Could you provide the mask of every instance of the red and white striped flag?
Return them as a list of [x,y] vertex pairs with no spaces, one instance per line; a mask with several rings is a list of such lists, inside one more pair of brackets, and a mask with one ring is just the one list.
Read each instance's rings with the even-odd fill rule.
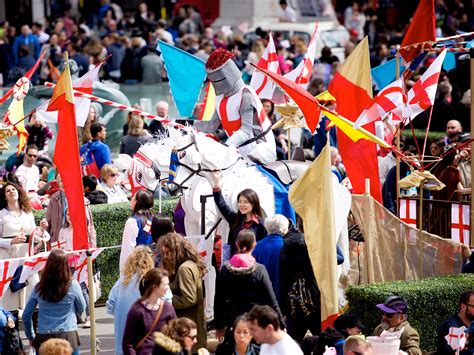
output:
[[401,198],[400,201],[400,209],[399,216],[400,220],[401,220],[407,224],[416,228],[417,227],[416,222],[417,224],[417,211],[416,200]]
[[[274,82],[268,79],[268,77],[261,72],[257,70],[253,74],[250,82],[250,86],[255,90],[258,96],[262,99],[266,99],[270,100],[272,99],[275,86]],[[257,64],[258,67],[268,70],[272,72],[280,74],[280,70],[279,63],[272,35],[271,36],[271,32],[269,36],[269,41],[265,51]]]
[[9,285],[16,270],[20,265],[22,261],[18,260],[14,259],[15,260],[0,260],[0,297],[2,296]]
[[364,110],[360,115],[354,124],[354,128],[358,128],[369,123],[382,120],[388,115],[388,113],[394,110],[398,107],[402,107],[401,113],[405,115],[408,113],[403,110],[404,104],[404,79],[400,78],[384,88],[378,93],[370,107]]
[[311,79],[312,73],[313,75],[315,57],[316,47],[316,35],[318,27],[318,23],[316,23],[314,32],[312,37],[309,43],[308,48],[303,60],[299,64],[297,67],[290,72],[283,76],[287,78],[300,85],[305,89],[306,89]]
[[[92,88],[93,82],[98,80],[100,68],[101,68],[103,63],[101,63],[73,82],[73,89],[89,94],[92,94]],[[89,114],[91,99],[75,95],[75,105],[77,126],[83,127]],[[58,111],[47,111],[50,101],[50,99],[39,106],[36,112],[38,118],[46,122],[57,123],[58,121]]]
[[470,241],[470,206],[456,203],[452,203],[451,208],[451,239],[463,244],[469,245]]
[[24,283],[30,276],[42,270],[45,266],[50,252],[41,253],[32,257],[25,259],[19,281],[20,283]]
[[[73,278],[79,282],[79,283],[83,282],[88,283],[87,262],[87,251],[82,251],[81,254],[73,276]],[[95,260],[99,254],[103,251],[103,248],[100,248],[91,250],[92,252],[92,260]]]
[[435,99],[441,68],[447,51],[443,50],[430,66],[427,70],[413,86],[409,91],[407,95],[407,101],[404,113],[402,106],[396,108],[393,112],[399,117],[410,117],[405,120],[407,124],[409,118],[413,119],[418,115],[433,105]]
[[[460,350],[464,349],[466,342],[467,341],[465,332],[466,328],[467,327],[463,326],[458,328],[454,327],[450,327],[449,330],[448,335],[444,336],[449,346],[454,350]],[[458,351],[457,354],[459,353]]]

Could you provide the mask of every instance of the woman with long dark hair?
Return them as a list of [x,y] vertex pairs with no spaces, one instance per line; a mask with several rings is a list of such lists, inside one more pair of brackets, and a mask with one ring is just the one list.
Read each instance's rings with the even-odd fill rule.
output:
[[245,189],[240,192],[237,197],[237,205],[238,211],[235,212],[227,205],[221,192],[221,171],[216,171],[212,173],[212,180],[214,200],[219,210],[229,224],[230,228],[227,243],[230,249],[230,257],[235,254],[237,249],[235,244],[238,233],[243,229],[249,229],[253,231],[258,242],[267,235],[265,228],[263,214],[258,195],[253,189]]
[[122,242],[122,246],[120,256],[120,272],[122,273],[127,259],[136,245],[144,245],[149,246],[152,244],[151,225],[153,218],[152,208],[154,203],[153,193],[147,190],[140,189],[133,195],[130,206],[132,211],[132,215],[126,222],[123,233]]
[[207,332],[204,314],[204,302],[202,278],[207,271],[205,263],[194,247],[183,237],[176,233],[170,233],[158,239],[158,247],[162,256],[162,267],[168,271],[170,275],[170,287],[173,294],[172,303],[175,310],[179,317],[188,317],[196,323],[198,328],[197,340],[197,347],[205,347],[207,344],[206,336]]
[[[29,255],[29,235],[36,227],[34,218],[27,194],[19,185],[8,181],[0,191],[0,260],[14,258],[25,257]],[[24,288],[16,292],[12,293],[10,288],[6,288],[5,292],[0,299],[0,306],[9,311],[16,311],[17,309],[24,308],[29,297],[39,279],[38,275],[35,274],[28,278],[28,285]],[[43,232],[48,227],[48,223],[43,219],[40,223],[40,227]]]
[[147,272],[140,282],[139,287],[141,297],[132,305],[128,314],[123,339],[122,348],[124,354],[151,354],[153,347],[153,333],[161,330],[164,325],[169,321],[176,318],[176,314],[173,308],[169,303],[162,300],[169,288],[169,281],[168,274],[164,269],[154,268]]
[[[77,331],[77,322],[76,313],[81,314],[85,308],[85,301],[83,297],[81,288],[78,282],[72,279],[72,274],[68,262],[68,256],[64,251],[57,249],[51,252],[48,258],[45,268],[42,273],[40,280],[30,297],[23,313],[23,321],[26,335],[29,340],[31,345],[38,351],[42,343],[52,338],[66,339],[74,350],[74,354],[79,354],[79,347],[80,343]],[[32,315],[37,305],[39,311],[37,333],[35,334],[32,323]]]

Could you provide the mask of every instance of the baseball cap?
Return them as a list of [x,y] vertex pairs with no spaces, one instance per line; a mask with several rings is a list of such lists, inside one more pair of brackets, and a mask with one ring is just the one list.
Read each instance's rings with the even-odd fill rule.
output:
[[407,314],[408,310],[408,306],[406,302],[402,297],[396,296],[389,296],[384,303],[380,304],[377,304],[376,307],[380,310],[386,313],[396,314],[395,313]]

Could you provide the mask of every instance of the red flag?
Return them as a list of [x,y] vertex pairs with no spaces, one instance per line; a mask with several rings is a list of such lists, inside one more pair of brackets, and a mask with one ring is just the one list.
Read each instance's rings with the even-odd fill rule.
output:
[[[354,122],[364,110],[369,107],[372,102],[372,87],[370,71],[370,65],[368,41],[366,36],[359,44],[345,61],[334,77],[329,86],[329,91],[336,99],[337,112],[341,115]],[[352,184],[354,193],[360,194],[365,192],[365,179],[369,177],[370,181],[371,195],[381,203],[381,191],[378,170],[378,166],[376,146],[370,142],[365,140],[354,142],[344,133],[338,130],[337,134],[338,142],[338,148],[341,155],[349,177]],[[375,130],[373,121],[365,126],[368,131],[374,134]]]
[[68,207],[73,229],[73,246],[74,250],[89,248],[82,181],[79,152],[79,147],[77,135],[74,99],[69,67],[66,63],[66,67],[55,87],[48,107],[48,111],[58,111],[58,132],[54,156],[54,162],[61,177],[68,202]]
[[430,48],[435,41],[436,43],[436,22],[434,0],[421,0],[418,6],[412,21],[401,44],[400,53],[406,62],[411,62],[414,58],[418,56],[423,48]]

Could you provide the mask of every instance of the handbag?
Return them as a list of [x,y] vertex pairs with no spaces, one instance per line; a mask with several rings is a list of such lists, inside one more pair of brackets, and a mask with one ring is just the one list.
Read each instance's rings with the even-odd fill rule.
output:
[[17,350],[22,350],[24,349],[23,344],[20,337],[19,331],[15,328],[13,328],[5,327],[4,331],[3,332],[3,339],[2,344],[3,348],[2,353],[7,354],[15,354],[19,351]]
[[164,302],[166,302],[162,300],[153,323],[150,329],[144,337],[139,341],[135,347],[135,350],[138,350],[143,344],[150,335],[155,327],[161,315],[162,311],[164,307]]

